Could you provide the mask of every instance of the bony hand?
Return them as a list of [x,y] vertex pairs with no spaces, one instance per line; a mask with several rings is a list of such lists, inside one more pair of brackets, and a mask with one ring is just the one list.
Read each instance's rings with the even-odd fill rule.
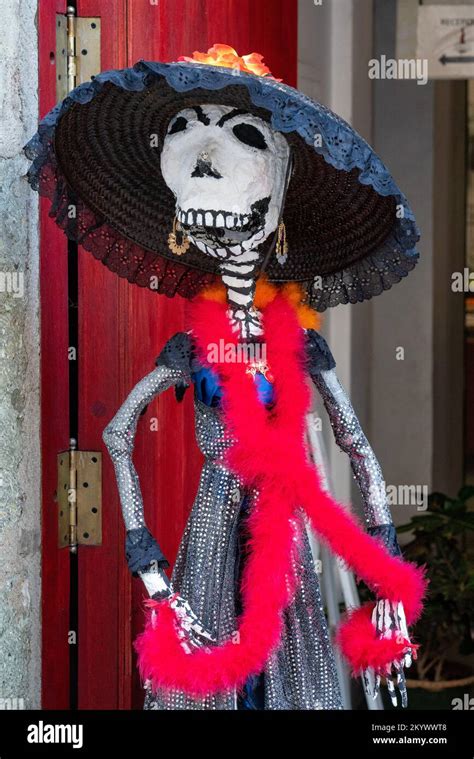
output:
[[175,625],[182,649],[188,654],[192,653],[193,648],[200,648],[216,642],[215,638],[207,631],[186,600],[177,593],[173,593],[169,599],[168,603],[174,611],[176,619]]
[[[404,672],[404,667],[409,668],[416,657],[416,649],[407,644],[401,659],[394,661],[387,665],[385,673],[376,672],[372,669],[364,670],[363,677],[364,688],[367,694],[377,698],[380,689],[381,675],[384,674],[393,707],[398,706],[397,693],[397,687],[400,694],[402,708],[407,708],[407,690]],[[372,614],[372,622],[379,637],[399,637],[410,642],[403,605],[401,602],[393,602],[385,599],[377,601]]]
[[138,573],[144,583],[151,598],[156,601],[167,601],[175,613],[177,634],[180,639],[181,646],[186,653],[192,653],[192,649],[216,642],[214,637],[207,631],[192,609],[187,601],[175,592],[165,572],[155,563]]

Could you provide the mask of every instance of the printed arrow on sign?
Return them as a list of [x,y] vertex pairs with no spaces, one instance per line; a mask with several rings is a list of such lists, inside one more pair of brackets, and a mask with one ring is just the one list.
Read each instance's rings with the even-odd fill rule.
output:
[[444,66],[448,63],[474,63],[474,56],[447,56],[444,54],[438,59]]

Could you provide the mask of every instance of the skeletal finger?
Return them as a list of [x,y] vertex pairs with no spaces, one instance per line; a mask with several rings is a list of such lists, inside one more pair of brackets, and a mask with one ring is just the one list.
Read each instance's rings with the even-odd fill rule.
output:
[[369,696],[372,695],[372,691],[374,683],[373,680],[373,675],[376,675],[372,669],[368,669],[363,671],[362,672],[362,679],[365,693]]
[[378,697],[380,689],[381,678],[380,674],[377,674],[375,680],[374,691],[373,698],[374,700]]
[[377,601],[373,609],[372,616],[372,623],[377,631],[378,633],[380,630],[380,620],[379,607],[380,601]]
[[[410,641],[410,637],[408,632],[406,618],[404,610],[403,603],[400,602],[398,605],[398,610],[400,626],[400,630],[403,636],[406,640]],[[412,655],[412,649],[408,649],[405,653],[405,667],[408,668],[411,666],[413,660]]]
[[397,697],[397,692],[395,688],[395,684],[392,677],[392,664],[388,664],[385,668],[385,678],[387,685],[387,689],[389,693],[391,701],[393,706],[398,706]]
[[397,697],[396,692],[395,685],[393,681],[389,675],[386,680],[387,684],[387,688],[390,696],[391,702],[394,707],[397,707],[398,703],[397,702]]
[[193,648],[198,648],[197,643],[193,640],[191,636],[187,635],[183,629],[178,629],[177,632],[178,637],[180,640],[180,644],[183,649],[187,653],[191,654]]
[[193,635],[189,635],[188,638],[188,642],[192,648],[196,649],[200,649],[201,647],[200,643]]
[[401,699],[401,704],[402,708],[406,708],[408,703],[407,690],[405,677],[403,671],[397,675],[397,685],[400,693]]
[[397,608],[397,612],[399,619],[400,625],[400,629],[404,636],[409,640],[409,637],[403,603],[399,602]]
[[378,604],[375,604],[372,612],[372,616],[371,619],[373,626],[377,628],[377,614]]
[[377,608],[377,628],[379,632],[383,632],[385,613],[385,602],[383,599],[378,601]]

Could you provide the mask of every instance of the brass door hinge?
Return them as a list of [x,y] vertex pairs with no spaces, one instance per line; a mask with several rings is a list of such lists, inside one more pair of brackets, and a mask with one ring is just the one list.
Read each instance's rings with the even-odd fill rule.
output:
[[57,492],[58,508],[58,544],[60,548],[68,546],[73,553],[77,550],[77,545],[99,546],[102,542],[102,479],[101,475],[102,459],[102,452],[76,450],[75,441],[71,440],[70,450],[61,452],[57,456],[58,486]]
[[73,88],[82,83],[88,81],[100,72],[101,60],[100,50],[101,28],[101,17],[76,17],[74,8],[68,6],[66,15],[56,13],[56,102],[62,101]]

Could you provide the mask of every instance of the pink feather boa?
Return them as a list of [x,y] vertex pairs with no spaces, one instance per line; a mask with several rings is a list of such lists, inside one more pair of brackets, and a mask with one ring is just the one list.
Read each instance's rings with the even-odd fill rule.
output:
[[[292,600],[291,556],[295,546],[293,520],[296,509],[304,509],[315,531],[380,598],[403,602],[408,624],[412,624],[421,612],[426,583],[423,569],[390,555],[381,543],[364,532],[363,527],[322,489],[317,471],[308,460],[305,445],[305,416],[311,401],[301,357],[305,355],[304,333],[298,323],[294,309],[282,295],[278,295],[263,311],[263,325],[269,363],[274,377],[275,405],[270,413],[258,399],[255,386],[246,373],[244,363],[218,363],[216,367],[223,387],[223,412],[227,426],[238,440],[227,453],[225,463],[250,488],[257,487],[260,493],[250,516],[250,552],[245,567],[242,586],[243,610],[236,635],[224,643],[185,654],[176,632],[174,613],[167,602],[148,601],[149,611],[145,629],[135,642],[141,676],[152,681],[153,688],[178,689],[197,697],[241,687],[249,675],[262,671],[271,653],[279,646],[282,630],[282,613]],[[403,638],[377,638],[370,618],[372,603],[346,613],[337,635],[337,641],[356,675],[369,666],[381,671],[393,660],[401,658],[409,643]],[[226,305],[199,297],[192,305],[192,327],[201,360],[207,363],[209,345],[237,343],[226,315]]]

